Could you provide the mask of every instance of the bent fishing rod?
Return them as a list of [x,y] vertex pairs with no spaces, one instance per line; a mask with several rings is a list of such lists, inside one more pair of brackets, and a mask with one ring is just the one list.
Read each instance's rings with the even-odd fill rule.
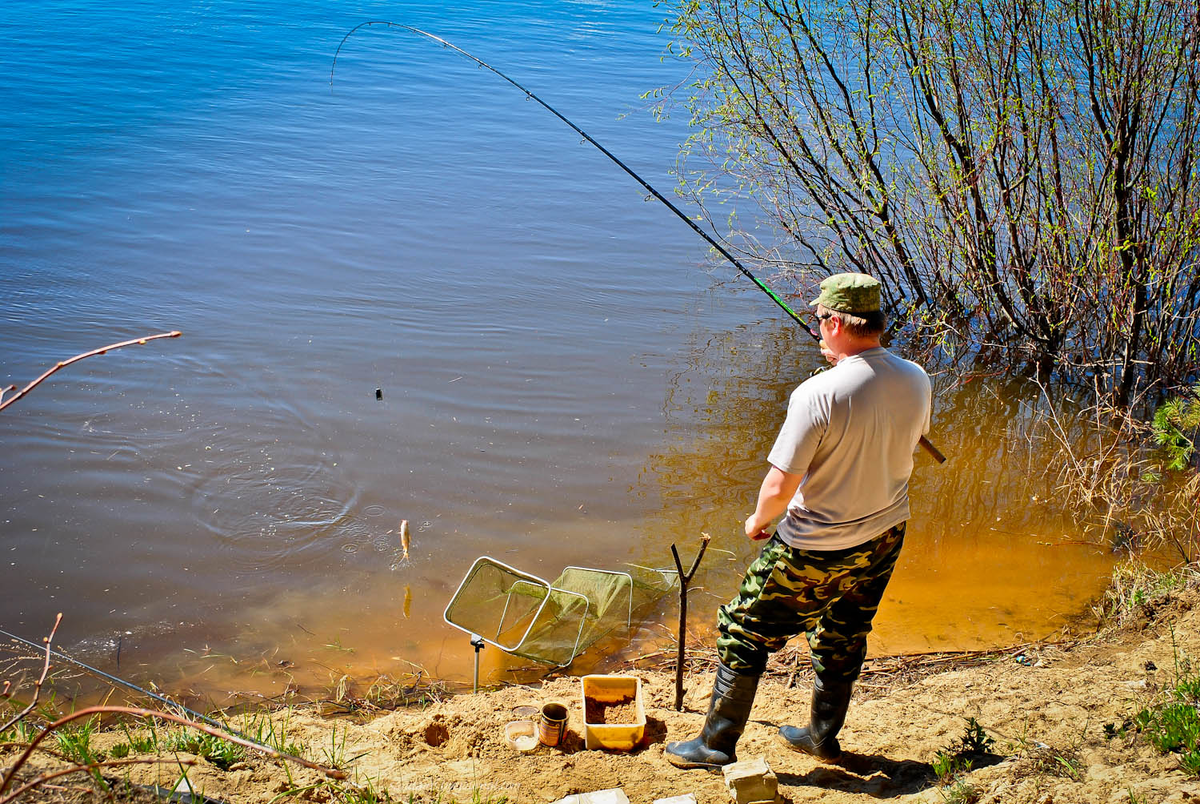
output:
[[[527,98],[533,100],[560,120],[612,161],[649,193],[664,205],[761,290],[808,334],[820,344],[820,336],[809,327],[800,316],[769,287],[748,269],[726,248],[655,188],[604,146],[569,119],[534,93],[498,69],[467,51],[436,35],[410,25],[381,20],[371,20],[359,24],[346,33],[336,49],[330,71],[330,83],[331,89],[338,56],[343,46],[355,33],[364,28],[379,26],[398,29],[422,36],[456,52],[496,75],[525,94]],[[945,462],[946,458],[923,434],[920,438],[920,445],[939,463]]]
[[0,629],[0,635],[34,650],[39,653],[45,653],[48,661],[50,656],[61,659],[99,678],[141,694],[171,709],[236,737],[243,741],[249,746],[314,769],[325,771],[323,767],[285,751],[277,750],[235,729],[231,726],[187,707],[180,703],[90,665],[52,648],[48,641],[40,644]]
[[193,710],[177,702],[87,664],[61,652],[0,629],[1,636],[67,662],[102,679],[146,696],[158,702],[217,728],[228,730],[240,737],[245,736],[229,728],[227,724],[223,724],[207,716]]
[[[45,654],[47,664],[50,657],[61,659],[104,680],[144,695],[173,710],[237,738],[244,745],[279,759],[283,759],[313,770],[317,770],[332,778],[344,778],[340,770],[328,768],[284,750],[277,749],[234,728],[230,724],[222,722],[187,707],[182,704],[78,660],[51,647],[50,642],[53,634],[40,644],[0,629],[0,635]],[[153,718],[156,713],[148,710],[117,707],[116,711]]]

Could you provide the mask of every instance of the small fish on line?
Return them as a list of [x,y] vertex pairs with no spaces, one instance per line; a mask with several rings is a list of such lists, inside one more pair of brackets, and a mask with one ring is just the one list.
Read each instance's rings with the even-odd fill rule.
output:
[[405,561],[409,560],[410,535],[410,530],[408,520],[402,520],[400,524],[400,543],[402,551],[402,560]]

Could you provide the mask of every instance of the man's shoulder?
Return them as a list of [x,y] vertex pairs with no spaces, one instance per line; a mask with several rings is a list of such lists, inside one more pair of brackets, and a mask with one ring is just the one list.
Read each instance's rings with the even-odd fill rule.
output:
[[791,398],[797,398],[809,395],[817,395],[837,386],[839,379],[838,366],[831,366],[812,375],[801,382],[791,393]]
[[871,388],[887,387],[919,389],[929,394],[932,380],[920,365],[900,357],[880,347],[845,359],[836,366],[812,376],[800,384],[791,394],[792,403],[842,397],[844,395],[854,396]]
[[897,355],[884,347],[877,348],[864,355],[869,361],[883,363],[891,367],[896,371],[923,378],[928,382],[928,374],[920,364]]

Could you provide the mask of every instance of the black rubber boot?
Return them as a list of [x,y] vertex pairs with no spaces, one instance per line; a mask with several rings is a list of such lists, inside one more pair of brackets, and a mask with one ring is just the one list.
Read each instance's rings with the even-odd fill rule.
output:
[[735,746],[743,732],[753,704],[759,680],[759,675],[741,675],[720,663],[718,668],[706,721],[699,736],[689,741],[668,743],[665,750],[668,761],[680,768],[716,768],[736,761]]
[[782,741],[794,750],[806,753],[826,762],[835,762],[841,757],[841,748],[836,736],[844,724],[852,692],[853,681],[822,682],[818,677],[814,684],[809,727],[799,728],[787,725],[780,728],[778,734]]

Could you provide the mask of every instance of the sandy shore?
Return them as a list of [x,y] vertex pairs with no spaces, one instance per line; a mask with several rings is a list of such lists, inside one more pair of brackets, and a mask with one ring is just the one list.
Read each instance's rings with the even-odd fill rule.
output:
[[[1022,647],[986,655],[873,660],[858,687],[841,740],[847,754],[840,765],[823,765],[787,749],[775,739],[778,725],[805,722],[811,678],[780,660],[760,688],[749,726],[737,750],[741,759],[763,757],[777,775],[781,801],[866,802],[882,798],[898,802],[1029,802],[1039,804],[1114,802],[1200,802],[1200,781],[1181,772],[1177,755],[1161,754],[1126,724],[1200,657],[1200,589],[1192,588],[1144,607],[1137,617],[1087,640]],[[702,723],[711,683],[711,671],[689,675],[684,710],[675,712],[673,673],[630,669],[643,679],[647,724],[644,741],[631,752],[585,750],[579,678],[557,677],[535,686],[515,686],[384,714],[364,722],[319,717],[312,708],[298,707],[272,715],[277,733],[311,760],[343,767],[349,783],[328,783],[320,773],[250,753],[224,769],[201,757],[187,773],[194,790],[227,802],[395,800],[406,802],[551,802],[573,793],[620,787],[634,804],[692,792],[702,804],[730,802],[721,774],[675,769],[662,756],[665,741],[693,737]],[[551,701],[568,704],[568,734],[562,746],[519,753],[503,741],[503,725],[530,707]],[[972,767],[946,785],[939,782],[934,766],[940,751],[952,751],[964,735],[968,718],[974,718],[994,741],[987,753],[971,757]],[[142,785],[176,786],[181,770],[172,755],[164,763],[134,765],[108,771]],[[92,796],[85,782],[66,780],[21,800],[75,800]],[[128,738],[123,731],[109,731],[93,738],[94,746],[110,754]],[[35,760],[41,770],[63,764],[47,754]]]

